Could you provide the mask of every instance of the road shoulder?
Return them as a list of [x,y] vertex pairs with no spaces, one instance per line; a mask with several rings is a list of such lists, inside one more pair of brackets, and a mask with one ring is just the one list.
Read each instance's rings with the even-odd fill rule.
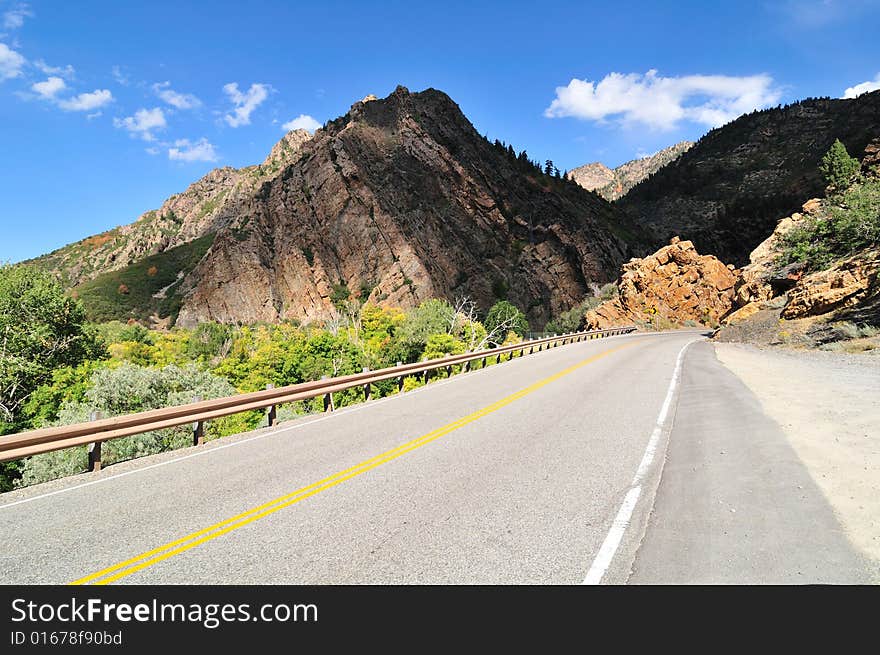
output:
[[756,396],[765,412],[780,425],[789,442],[834,510],[848,537],[859,550],[873,561],[875,570],[880,570],[880,427],[880,358],[875,356],[762,349],[740,344],[715,344],[718,359],[743,381]]
[[645,535],[633,563],[629,583],[870,583],[870,564],[850,545],[832,508],[776,422],[766,415],[758,399],[741,380],[719,362],[711,344],[704,342],[691,345],[685,360],[680,395],[661,480]]

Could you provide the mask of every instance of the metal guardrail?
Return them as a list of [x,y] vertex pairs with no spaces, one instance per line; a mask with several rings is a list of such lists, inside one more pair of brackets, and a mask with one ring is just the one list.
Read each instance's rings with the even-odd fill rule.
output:
[[453,365],[462,365],[463,372],[469,371],[471,362],[482,359],[485,368],[487,358],[495,358],[498,364],[504,354],[519,352],[520,357],[564,344],[636,331],[635,325],[601,330],[594,330],[548,337],[490,349],[381,369],[254,392],[108,418],[97,417],[89,422],[39,429],[0,437],[0,462],[82,445],[89,445],[89,471],[101,470],[101,442],[193,422],[193,445],[204,443],[204,421],[252,410],[268,409],[269,426],[276,424],[276,405],[324,396],[324,411],[333,411],[332,393],[363,386],[365,399],[371,398],[371,384],[397,378],[399,392],[403,392],[403,380],[410,375],[421,376],[427,383],[430,371],[445,368],[450,375]]

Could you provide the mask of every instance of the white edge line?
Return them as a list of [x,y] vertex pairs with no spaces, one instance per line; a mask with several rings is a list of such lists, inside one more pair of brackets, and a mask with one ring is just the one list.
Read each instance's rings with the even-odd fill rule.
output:
[[[396,394],[343,409],[335,411],[310,421],[303,422],[229,443],[202,450],[186,455],[174,457],[169,460],[119,473],[42,494],[0,505],[0,511],[11,507],[117,479],[186,460],[192,458],[213,453],[228,448],[239,446],[257,440],[302,428],[334,417],[341,416],[403,397],[407,397],[420,392],[436,388],[461,379],[460,374],[445,380],[411,390],[403,394]],[[492,370],[495,366],[491,366],[468,372],[470,374],[477,374],[483,371]],[[504,363],[512,361],[518,361],[525,358],[517,358]],[[580,343],[590,343],[593,341],[589,340]],[[639,336],[637,335],[619,335],[623,336]],[[615,337],[606,337],[607,340]]]
[[628,527],[641,492],[641,482],[653,461],[659,441],[665,427],[674,395],[680,379],[681,366],[685,351],[695,341],[689,341],[679,352],[666,395],[642,459],[628,491],[614,520],[582,584],[587,585],[599,585],[610,566]]

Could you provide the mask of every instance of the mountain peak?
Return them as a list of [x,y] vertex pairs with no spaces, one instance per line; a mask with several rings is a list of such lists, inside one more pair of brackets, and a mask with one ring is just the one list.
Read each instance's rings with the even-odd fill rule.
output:
[[616,200],[624,195],[634,186],[674,160],[692,147],[695,143],[688,141],[682,141],[653,154],[642,157],[626,162],[612,170],[599,161],[576,168],[568,173],[568,177],[586,189],[597,193],[610,201]]

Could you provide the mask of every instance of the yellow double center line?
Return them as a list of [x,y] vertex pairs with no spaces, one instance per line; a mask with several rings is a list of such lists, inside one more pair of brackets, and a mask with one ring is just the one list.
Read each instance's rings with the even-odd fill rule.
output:
[[103,585],[111,583],[240,528],[342,483],[425,445],[494,412],[582,367],[624,348],[636,345],[629,343],[600,353],[533,384],[490,405],[451,423],[319,481],[181,538],[69,583],[75,585],[92,584]]

